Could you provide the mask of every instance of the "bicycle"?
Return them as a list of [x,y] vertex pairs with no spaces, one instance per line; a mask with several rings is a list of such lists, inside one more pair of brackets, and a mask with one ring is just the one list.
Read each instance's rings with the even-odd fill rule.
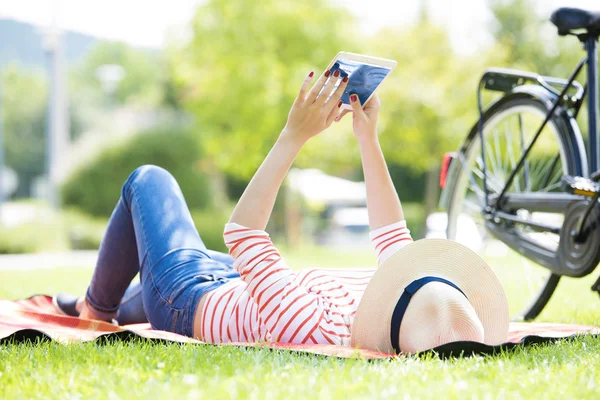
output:
[[[457,152],[445,155],[441,178],[442,190],[441,203],[448,213],[447,238],[456,240],[460,233],[460,220],[466,215],[475,222],[480,235],[494,240],[485,240],[487,253],[498,240],[525,258],[526,268],[517,268],[510,262],[496,270],[509,295],[511,314],[522,320],[530,320],[537,317],[549,301],[563,275],[578,278],[591,274],[600,261],[600,232],[597,228],[600,220],[600,187],[598,117],[598,73],[597,44],[600,33],[600,13],[572,8],[561,8],[553,12],[551,19],[561,36],[573,35],[583,43],[587,54],[577,65],[567,80],[523,71],[495,68],[487,69],[481,78],[477,92],[479,119]],[[588,148],[587,152],[576,118],[586,98],[588,107]],[[484,107],[482,99],[485,90],[501,93],[501,97]],[[576,79],[583,67],[587,67],[587,82],[582,86]],[[591,288],[600,293],[600,277]],[[530,265],[527,259],[539,265]]]

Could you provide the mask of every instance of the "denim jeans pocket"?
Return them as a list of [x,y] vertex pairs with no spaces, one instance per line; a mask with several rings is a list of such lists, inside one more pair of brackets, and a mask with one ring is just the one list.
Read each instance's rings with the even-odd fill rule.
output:
[[177,326],[178,321],[183,310],[173,305],[165,296],[166,293],[162,292],[156,284],[151,274],[149,274],[149,278],[147,283],[145,282],[144,286],[149,285],[149,290],[143,290],[143,298],[146,315],[153,328],[163,330],[179,333],[174,330]]
[[171,319],[172,317],[170,333],[171,332],[173,332],[184,335],[187,334],[181,330],[178,326],[179,319],[183,316],[182,314],[186,311],[182,310],[178,310],[172,309],[171,312]]
[[192,279],[190,279],[180,283],[176,288],[168,290],[169,293],[163,293],[166,297],[168,294],[168,302],[171,308],[178,310],[185,308],[185,303],[190,292],[192,287],[197,283]]

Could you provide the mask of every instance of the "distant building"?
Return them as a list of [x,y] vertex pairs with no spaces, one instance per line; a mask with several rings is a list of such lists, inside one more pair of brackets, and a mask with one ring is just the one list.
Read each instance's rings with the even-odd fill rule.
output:
[[328,175],[317,169],[292,169],[288,177],[288,184],[291,191],[298,194],[308,203],[311,210],[319,210],[317,219],[318,221],[313,228],[311,233],[318,244],[333,246],[369,246],[369,222],[366,204],[366,187],[364,182],[356,182],[333,176]]

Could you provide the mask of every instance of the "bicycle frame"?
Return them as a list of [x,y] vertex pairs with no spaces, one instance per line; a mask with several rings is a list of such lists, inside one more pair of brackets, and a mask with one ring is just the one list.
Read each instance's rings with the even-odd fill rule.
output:
[[589,36],[585,41],[585,46],[587,53],[587,84],[589,89],[588,100],[588,113],[589,117],[588,128],[590,155],[589,155],[591,171],[598,171],[599,163],[599,155],[598,126],[598,71],[597,48],[597,43],[598,37]]
[[[598,36],[579,37],[584,42],[587,55],[577,65],[567,80],[551,77],[546,77],[527,72],[501,69],[489,69],[482,77],[477,94],[480,117],[478,123],[478,133],[480,138],[483,169],[483,186],[485,198],[485,212],[491,214],[496,209],[507,208],[511,209],[526,208],[530,209],[534,204],[540,204],[541,195],[535,193],[512,195],[507,199],[507,192],[519,172],[526,164],[526,159],[546,125],[560,105],[567,105],[575,109],[575,116],[577,115],[587,94],[588,106],[589,166],[591,171],[599,172],[600,145],[598,127],[598,73],[597,44]],[[529,81],[537,83],[557,96],[542,124],[538,129],[532,140],[524,150],[506,182],[500,194],[491,198],[487,184],[486,157],[483,136],[483,110],[481,98],[483,89],[506,92]],[[543,194],[544,200],[543,208],[535,211],[552,211],[564,209],[569,203],[579,197],[565,193],[553,195]],[[587,68],[587,81],[585,89],[575,80],[585,65]],[[578,92],[573,96],[567,96],[568,91],[574,87]],[[559,93],[552,85],[563,87]],[[548,227],[539,225],[544,230]],[[496,217],[507,217],[502,214]],[[527,221],[519,221],[529,225]],[[551,226],[551,231],[556,229]]]
[[[584,197],[565,192],[541,193],[508,193],[509,189],[522,168],[528,169],[527,158],[540,135],[557,110],[567,108],[571,110],[575,118],[587,97],[588,111],[589,149],[587,155],[590,174],[587,167],[582,171],[582,175],[600,179],[599,163],[598,100],[598,81],[597,36],[578,35],[579,39],[584,43],[587,54],[577,65],[568,79],[549,77],[527,72],[503,69],[489,69],[483,75],[479,85],[477,94],[480,117],[476,128],[481,144],[484,202],[484,214],[487,230],[514,250],[544,266],[559,275],[582,276],[590,272],[582,271],[574,271],[564,266],[556,256],[555,250],[546,247],[521,235],[516,235],[502,228],[501,222],[524,225],[538,232],[560,233],[560,227],[529,220],[514,214],[516,210],[523,209],[533,212],[563,213],[566,208],[575,201],[584,199]],[[506,93],[516,90],[526,83],[534,83],[548,92],[547,100],[549,109],[542,124],[528,144],[523,143],[521,154],[501,191],[490,194],[487,180],[486,153],[483,128],[484,112],[482,102],[482,93],[484,89]],[[587,82],[584,87],[575,80],[584,66],[587,67]],[[552,162],[559,162],[559,155]]]

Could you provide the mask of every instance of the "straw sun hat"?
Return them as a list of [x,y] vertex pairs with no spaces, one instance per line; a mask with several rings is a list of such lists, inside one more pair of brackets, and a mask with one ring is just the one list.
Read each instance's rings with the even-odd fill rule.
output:
[[351,346],[391,353],[413,353],[426,350],[446,343],[458,341],[475,341],[495,346],[506,341],[509,323],[508,303],[502,286],[492,270],[482,258],[468,248],[454,241],[442,239],[423,239],[410,244],[398,251],[380,266],[373,276],[364,293],[358,308],[352,328]]

